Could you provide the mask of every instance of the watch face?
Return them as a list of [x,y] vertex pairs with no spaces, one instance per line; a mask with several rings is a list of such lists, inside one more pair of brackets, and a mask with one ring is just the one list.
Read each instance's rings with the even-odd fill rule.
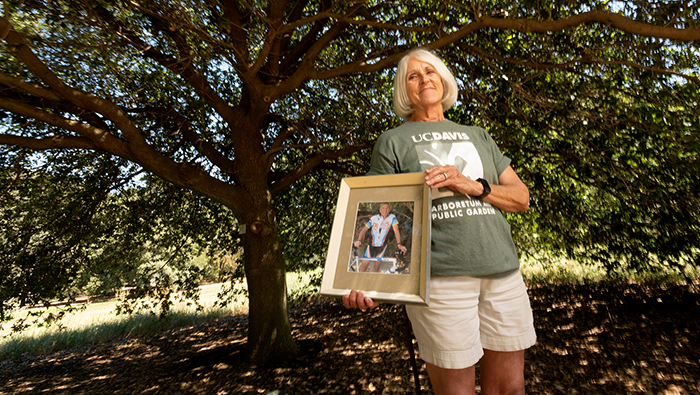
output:
[[486,180],[482,179],[482,184],[484,187],[484,192],[486,193],[490,193],[491,191],[490,185]]
[[480,178],[476,180],[479,181],[482,185],[484,189],[483,193],[479,196],[477,197],[480,199],[486,197],[491,191],[490,185],[487,181],[482,178]]

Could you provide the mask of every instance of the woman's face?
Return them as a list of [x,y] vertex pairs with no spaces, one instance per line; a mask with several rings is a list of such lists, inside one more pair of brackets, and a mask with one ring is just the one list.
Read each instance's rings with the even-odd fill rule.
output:
[[426,109],[435,106],[440,106],[440,111],[442,108],[441,100],[442,101],[444,90],[441,79],[434,67],[428,63],[412,58],[408,60],[407,68],[406,85],[408,97],[415,109]]

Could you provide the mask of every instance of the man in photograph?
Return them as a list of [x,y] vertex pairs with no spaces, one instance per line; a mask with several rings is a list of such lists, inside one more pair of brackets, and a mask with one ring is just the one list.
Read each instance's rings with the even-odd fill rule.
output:
[[[388,244],[388,235],[392,229],[398,245],[398,247],[403,254],[407,251],[406,247],[401,244],[401,238],[397,219],[395,215],[391,213],[392,209],[389,203],[382,203],[379,210],[379,214],[372,216],[368,222],[363,226],[357,239],[354,243],[355,247],[359,248],[368,230],[371,230],[371,239],[363,256],[367,258],[382,258],[386,251]],[[362,260],[359,268],[359,272],[365,272],[369,266],[370,260]],[[378,272],[381,264],[381,260],[375,260],[371,272]]]

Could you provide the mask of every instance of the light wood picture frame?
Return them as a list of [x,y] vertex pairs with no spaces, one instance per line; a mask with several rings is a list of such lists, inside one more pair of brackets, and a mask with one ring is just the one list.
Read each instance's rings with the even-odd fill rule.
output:
[[[401,174],[344,178],[341,183],[320,292],[324,296],[338,297],[349,293],[355,288],[374,300],[397,303],[429,304],[430,250],[430,224],[431,188],[425,185],[424,173]],[[392,213],[399,224],[401,244],[408,249],[402,255],[395,239],[387,242],[385,255],[381,258],[368,258],[365,253],[371,234],[367,235],[360,248],[357,247],[358,235],[371,217],[377,214],[383,203],[389,203]],[[393,232],[389,231],[389,238],[393,238]]]

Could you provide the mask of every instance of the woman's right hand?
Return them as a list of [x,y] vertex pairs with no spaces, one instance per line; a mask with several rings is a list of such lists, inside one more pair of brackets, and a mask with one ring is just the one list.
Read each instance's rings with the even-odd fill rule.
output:
[[368,308],[372,309],[378,307],[379,303],[374,301],[370,298],[365,296],[361,291],[353,290],[350,293],[350,294],[342,296],[343,303],[346,308],[356,308],[364,311]]

